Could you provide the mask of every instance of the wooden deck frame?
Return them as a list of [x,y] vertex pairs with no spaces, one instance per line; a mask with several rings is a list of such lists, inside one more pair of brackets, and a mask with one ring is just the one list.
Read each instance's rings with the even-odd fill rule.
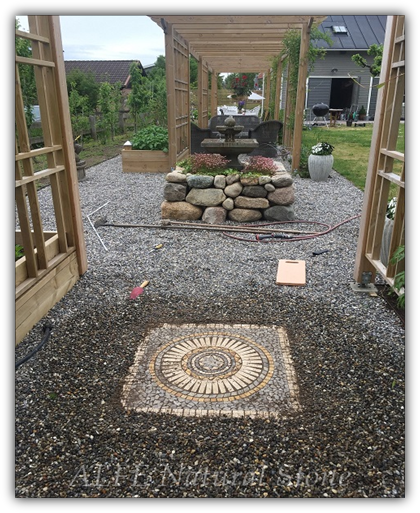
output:
[[[20,230],[15,237],[23,247],[25,256],[16,262],[15,323],[16,344],[20,342],[28,332],[74,284],[87,268],[87,263],[78,188],[77,173],[69,113],[68,99],[59,20],[58,16],[28,16],[29,32],[16,31],[16,36],[30,40],[32,44],[32,58],[16,57],[15,71],[16,75],[15,95],[16,115],[15,195],[16,209]],[[20,77],[19,64],[33,65],[38,99],[40,107],[44,147],[33,150],[30,144],[28,128],[26,123]],[[55,213],[56,232],[45,232],[38,199],[37,182],[46,176],[50,179],[52,200]],[[35,173],[33,159],[41,156],[46,159],[46,168]]]
[[[372,283],[377,270],[389,285],[393,286],[396,274],[404,269],[405,262],[401,261],[396,265],[389,264],[386,266],[379,260],[387,207],[390,182],[398,185],[397,204],[388,258],[392,256],[399,245],[405,244],[405,171],[404,154],[396,151],[396,146],[401,116],[405,85],[405,16],[388,16],[385,37],[380,80],[381,87],[379,88],[368,167],[354,272],[354,280],[360,284],[363,272],[372,272]],[[399,174],[394,172],[395,162],[402,162],[402,170]]]

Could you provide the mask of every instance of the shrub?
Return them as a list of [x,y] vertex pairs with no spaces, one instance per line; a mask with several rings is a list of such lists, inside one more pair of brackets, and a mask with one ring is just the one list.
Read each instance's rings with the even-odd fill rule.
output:
[[309,173],[308,164],[308,158],[311,153],[311,149],[305,146],[301,146],[301,153],[300,157],[299,166],[296,172],[302,178],[308,178],[310,177]]

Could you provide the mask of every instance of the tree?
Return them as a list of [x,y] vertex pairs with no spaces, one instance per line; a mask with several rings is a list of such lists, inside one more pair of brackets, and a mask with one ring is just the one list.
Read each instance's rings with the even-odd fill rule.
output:
[[139,114],[142,113],[147,105],[149,95],[146,87],[145,86],[146,77],[143,77],[141,70],[136,62],[133,62],[130,67],[130,75],[131,91],[128,97],[128,103],[134,122],[134,130],[137,131],[138,125]]
[[74,69],[69,72],[66,78],[68,91],[69,94],[76,89],[79,95],[87,98],[87,105],[89,112],[89,114],[94,113],[97,106],[99,90],[100,85],[96,82],[95,75],[91,72],[86,73],[78,69]]
[[154,67],[146,77],[143,76],[137,63],[133,63],[130,69],[131,83],[131,91],[128,98],[128,102],[134,121],[135,132],[140,126],[140,121],[143,126],[150,124],[167,125],[167,105],[166,82],[166,66],[164,56],[159,56]]
[[89,126],[89,112],[88,97],[80,95],[76,87],[72,87],[72,88],[69,94],[69,106],[73,136],[75,138],[79,136],[83,136],[84,131],[88,130]]
[[367,51],[367,55],[373,56],[373,60],[372,64],[368,64],[367,59],[363,57],[359,54],[356,54],[351,57],[352,61],[356,63],[359,67],[368,68],[370,73],[372,77],[376,77],[380,75],[381,68],[382,62],[383,49],[383,45],[372,44]]
[[99,89],[98,108],[100,112],[100,118],[98,124],[100,130],[101,138],[105,144],[111,136],[113,141],[118,121],[119,109],[121,102],[121,83],[118,82],[112,85],[108,82],[102,82]]

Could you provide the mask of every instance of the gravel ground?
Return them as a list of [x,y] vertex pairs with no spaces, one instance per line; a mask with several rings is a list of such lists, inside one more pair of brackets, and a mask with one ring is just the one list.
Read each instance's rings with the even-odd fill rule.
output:
[[[382,299],[350,290],[360,218],[345,223],[321,237],[293,242],[253,243],[227,237],[219,232],[98,227],[106,252],[86,217],[108,202],[92,219],[105,215],[109,222],[159,224],[164,180],[163,175],[123,175],[119,156],[87,170],[87,178],[79,183],[89,268],[70,292],[39,322],[15,350],[18,361],[40,342],[45,321],[53,325],[50,339],[38,353],[16,370],[16,478],[16,497],[256,497],[404,497],[404,326]],[[282,419],[190,417],[124,411],[120,400],[122,386],[137,349],[148,330],[166,323],[238,323],[286,328],[299,389],[300,411]],[[336,225],[361,213],[363,194],[335,171],[325,184],[295,177],[295,211],[298,219]],[[274,283],[279,258],[306,260],[307,284],[303,287],[279,287]],[[49,186],[39,193],[46,229],[54,229]],[[129,299],[131,290],[145,280],[150,280],[145,292],[134,301]],[[317,250],[329,251],[314,257]]]

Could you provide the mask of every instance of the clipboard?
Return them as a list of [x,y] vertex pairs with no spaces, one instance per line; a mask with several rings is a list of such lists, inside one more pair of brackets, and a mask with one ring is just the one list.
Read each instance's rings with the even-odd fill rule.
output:
[[304,260],[279,260],[276,281],[276,285],[300,286],[304,286],[306,283],[306,264]]

